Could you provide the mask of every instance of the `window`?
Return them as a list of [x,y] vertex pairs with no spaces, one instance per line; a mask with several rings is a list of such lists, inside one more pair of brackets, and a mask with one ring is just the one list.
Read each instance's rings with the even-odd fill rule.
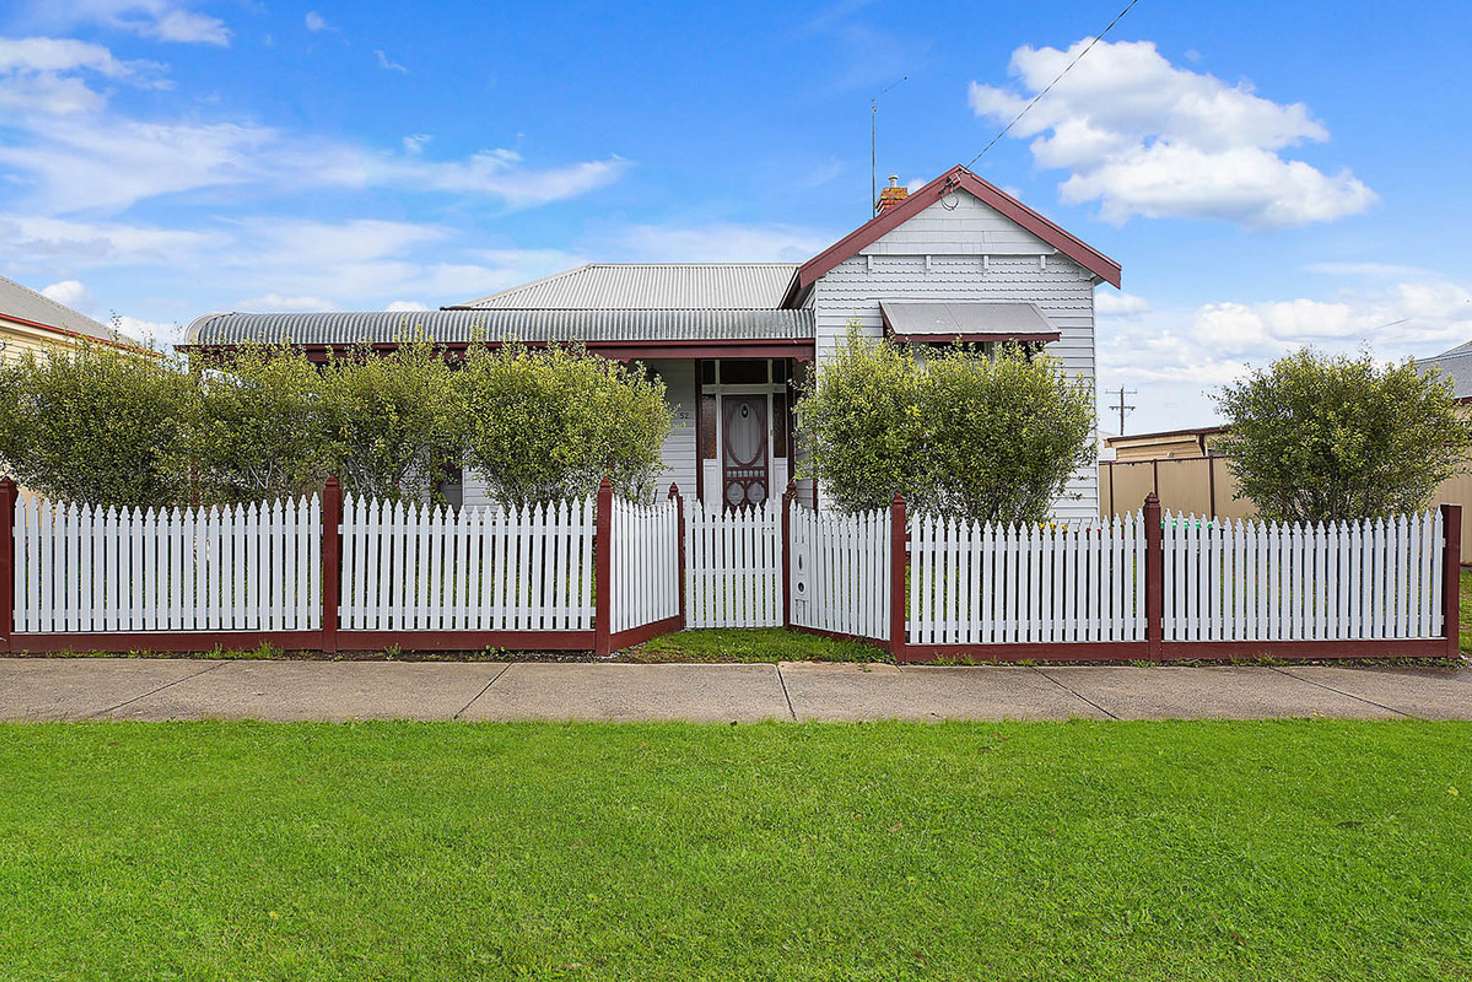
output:
[[769,380],[769,368],[767,360],[723,360],[720,364],[719,380],[722,385],[739,384],[766,384]]
[[717,398],[714,394],[703,394],[700,401],[699,418],[699,455],[701,460],[711,460],[717,457],[717,415],[718,411]]
[[714,385],[716,382],[716,362],[713,360],[704,360],[700,362],[700,379],[702,384],[709,385]]
[[774,459],[784,459],[788,457],[788,434],[789,420],[787,406],[787,397],[785,393],[773,393],[772,398],[772,424],[773,438],[772,442]]

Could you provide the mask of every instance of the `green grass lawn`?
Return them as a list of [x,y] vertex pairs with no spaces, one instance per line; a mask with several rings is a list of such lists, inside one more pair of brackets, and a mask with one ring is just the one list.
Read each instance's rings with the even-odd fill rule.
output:
[[834,638],[779,628],[747,628],[743,629],[707,629],[683,631],[655,638],[621,654],[619,659],[640,662],[739,662],[828,661],[857,662],[893,661],[884,646],[853,640]]
[[1303,721],[1263,723],[838,725],[54,724],[0,726],[0,975],[7,977],[836,977],[1469,978],[1472,970],[1472,725]]

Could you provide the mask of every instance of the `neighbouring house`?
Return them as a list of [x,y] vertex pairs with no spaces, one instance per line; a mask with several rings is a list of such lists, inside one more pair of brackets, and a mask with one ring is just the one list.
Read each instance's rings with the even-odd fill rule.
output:
[[1424,372],[1436,369],[1453,381],[1453,395],[1459,402],[1472,403],[1472,340],[1437,355],[1417,360],[1415,365]]
[[[1094,289],[1100,282],[1120,286],[1120,265],[973,173],[958,165],[910,195],[891,178],[874,217],[805,263],[590,264],[490,295],[428,312],[212,313],[193,321],[182,350],[206,352],[249,342],[291,343],[316,360],[363,342],[388,350],[402,337],[420,332],[452,350],[484,337],[492,345],[515,339],[530,345],[577,341],[610,358],[641,361],[664,380],[677,421],[664,447],[665,478],[708,505],[759,503],[785,487],[794,467],[793,409],[795,386],[834,352],[853,323],[863,335],[917,345],[1018,342],[1058,356],[1066,370],[1092,386],[1095,372]],[[1099,507],[1097,474],[1093,466],[1080,469],[1054,508],[1059,517],[1096,517]],[[459,495],[465,505],[485,501],[485,487],[467,473]]]
[[1123,461],[1206,457],[1212,452],[1213,445],[1219,437],[1226,433],[1228,427],[1218,425],[1147,433],[1111,436],[1104,443],[1112,453],[1112,460]]
[[59,350],[71,350],[83,343],[100,343],[144,351],[133,340],[119,334],[103,324],[10,279],[0,276],[0,360],[17,360],[29,353],[46,353]]

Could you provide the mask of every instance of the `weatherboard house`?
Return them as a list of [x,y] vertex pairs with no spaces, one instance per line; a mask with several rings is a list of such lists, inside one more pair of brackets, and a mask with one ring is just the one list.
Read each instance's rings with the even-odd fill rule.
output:
[[[1119,287],[1121,266],[1004,192],[958,165],[910,195],[891,180],[872,219],[804,263],[589,264],[471,301],[425,312],[211,313],[190,324],[185,347],[196,352],[257,341],[291,343],[316,360],[365,342],[386,351],[405,336],[424,335],[451,350],[482,338],[493,345],[515,339],[530,345],[580,341],[591,351],[619,360],[639,360],[664,380],[676,421],[663,449],[665,478],[708,505],[758,503],[787,486],[796,452],[792,419],[793,389],[843,342],[851,324],[863,334],[917,345],[1014,342],[1041,347],[1087,385],[1095,383],[1094,289],[1101,281]],[[1060,518],[1098,515],[1097,474],[1086,467],[1077,473],[1053,509]],[[485,501],[485,487],[469,472],[452,495],[468,505]]]

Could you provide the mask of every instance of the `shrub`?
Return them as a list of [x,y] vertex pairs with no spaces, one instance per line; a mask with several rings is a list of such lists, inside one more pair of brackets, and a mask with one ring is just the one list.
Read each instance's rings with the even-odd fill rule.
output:
[[460,377],[467,414],[466,460],[487,482],[491,494],[504,505],[593,494],[605,473],[620,493],[631,497],[650,498],[661,470],[661,447],[673,423],[662,381],[647,376],[637,367],[626,367],[576,348],[552,347],[537,351],[513,343],[496,350],[472,349]]
[[1005,522],[1038,521],[1045,518],[1075,472],[1093,462],[1094,397],[1091,387],[1065,375],[1056,360],[1046,357],[1027,358],[1017,346],[1004,346],[993,358],[955,347],[927,359],[924,370],[925,459],[929,476],[928,503],[938,512],[968,519]]
[[347,492],[387,499],[431,500],[440,497],[439,486],[462,466],[466,410],[458,375],[435,346],[423,338],[402,340],[395,351],[383,356],[366,347],[334,361],[322,372],[324,436],[329,470],[339,476]]
[[1264,519],[1319,522],[1380,517],[1425,508],[1438,485],[1461,469],[1472,444],[1472,426],[1453,402],[1451,380],[1421,373],[1411,361],[1387,367],[1378,366],[1369,354],[1329,357],[1305,348],[1224,388],[1216,398],[1230,429],[1217,445],[1229,456],[1240,486],[1239,496],[1253,500]]
[[0,452],[20,483],[47,497],[106,505],[137,506],[179,503],[187,499],[188,473],[181,465],[193,399],[192,379],[175,365],[161,358],[101,345],[84,344],[74,350],[41,356],[30,355],[0,370]]
[[267,347],[252,344],[198,372],[196,397],[190,421],[184,466],[192,471],[198,495],[205,503],[228,503],[313,493],[330,474],[329,443],[323,403],[323,378],[317,367],[286,345]]
[[1011,522],[1044,519],[1074,471],[1092,461],[1093,401],[1090,389],[1067,376],[1052,358],[1027,358],[1021,349],[1005,346],[992,357],[960,346],[929,354],[922,363],[908,349],[881,341],[863,340],[852,329],[847,341],[809,384],[797,406],[801,438],[808,455],[803,476],[818,477],[828,501],[847,511],[883,507],[899,490],[913,509],[979,521]]

